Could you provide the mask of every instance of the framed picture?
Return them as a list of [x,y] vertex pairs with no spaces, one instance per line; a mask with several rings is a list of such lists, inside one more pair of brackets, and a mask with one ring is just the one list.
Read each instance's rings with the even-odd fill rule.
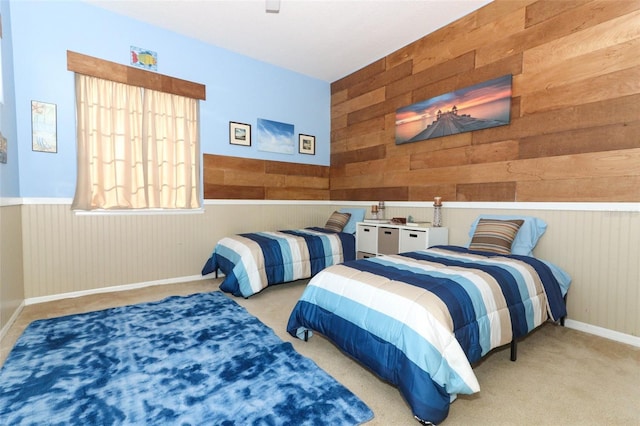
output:
[[0,163],[2,163],[6,164],[7,162],[7,139],[0,132]]
[[395,139],[396,144],[401,144],[414,142],[456,134],[510,124],[510,116],[512,89],[512,75],[509,74],[498,78],[431,98],[396,110]]
[[131,65],[140,68],[155,71],[157,71],[157,62],[158,60],[156,52],[145,49],[143,49],[133,46],[130,47],[131,61]]
[[295,154],[295,138],[294,125],[261,118],[257,118],[257,150],[283,154]]
[[251,146],[251,125],[242,123],[234,122],[229,122],[229,136],[230,144],[240,145],[245,146]]
[[315,136],[303,134],[299,134],[299,153],[304,154],[315,155]]
[[56,105],[54,104],[36,101],[31,101],[32,123],[32,150],[40,152],[57,153],[57,118]]

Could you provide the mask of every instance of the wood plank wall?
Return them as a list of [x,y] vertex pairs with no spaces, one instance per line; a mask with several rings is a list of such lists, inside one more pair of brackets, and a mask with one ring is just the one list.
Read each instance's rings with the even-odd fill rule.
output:
[[224,156],[209,154],[204,154],[204,199],[265,199],[288,200],[329,200],[329,166],[323,166]]
[[[332,200],[375,200],[424,201],[440,195],[445,200],[472,201],[538,201],[623,202],[640,200],[640,10],[639,0],[565,1],[532,1],[498,0],[332,84],[330,196]],[[398,108],[508,74],[514,75],[510,125],[395,146],[395,112]]]

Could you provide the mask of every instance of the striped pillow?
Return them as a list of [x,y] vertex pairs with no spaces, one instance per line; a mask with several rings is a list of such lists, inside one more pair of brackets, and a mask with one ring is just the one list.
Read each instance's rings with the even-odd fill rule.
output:
[[341,232],[351,217],[351,213],[342,213],[335,211],[330,217],[326,223],[324,227],[325,229],[336,232]]
[[506,220],[480,219],[477,226],[469,247],[470,250],[474,250],[490,252],[500,254],[511,254],[511,247],[517,233],[525,220]]

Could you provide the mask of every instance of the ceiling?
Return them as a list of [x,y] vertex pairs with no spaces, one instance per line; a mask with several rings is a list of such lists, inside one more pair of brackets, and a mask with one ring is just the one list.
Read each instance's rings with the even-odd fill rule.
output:
[[262,61],[328,82],[333,82],[466,15],[490,2],[490,0],[280,0],[280,13],[266,13],[266,0],[85,0],[90,3],[123,15]]

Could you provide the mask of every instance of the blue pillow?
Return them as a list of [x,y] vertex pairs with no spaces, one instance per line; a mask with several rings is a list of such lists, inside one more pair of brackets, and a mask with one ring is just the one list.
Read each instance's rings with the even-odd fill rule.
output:
[[549,267],[552,273],[558,282],[559,286],[560,286],[563,297],[567,294],[569,288],[572,280],[571,276],[568,273],[558,266],[546,260],[539,259]]
[[342,208],[338,211],[341,213],[350,213],[351,217],[345,226],[342,232],[346,233],[355,234],[356,232],[356,223],[364,220],[366,209],[362,208]]
[[511,248],[511,253],[517,255],[533,256],[533,250],[540,238],[546,230],[547,224],[541,219],[529,216],[515,215],[494,215],[484,214],[479,216],[472,224],[469,232],[470,240],[466,247],[468,248],[474,235],[478,223],[481,218],[503,220],[521,219],[525,221],[517,233]]

